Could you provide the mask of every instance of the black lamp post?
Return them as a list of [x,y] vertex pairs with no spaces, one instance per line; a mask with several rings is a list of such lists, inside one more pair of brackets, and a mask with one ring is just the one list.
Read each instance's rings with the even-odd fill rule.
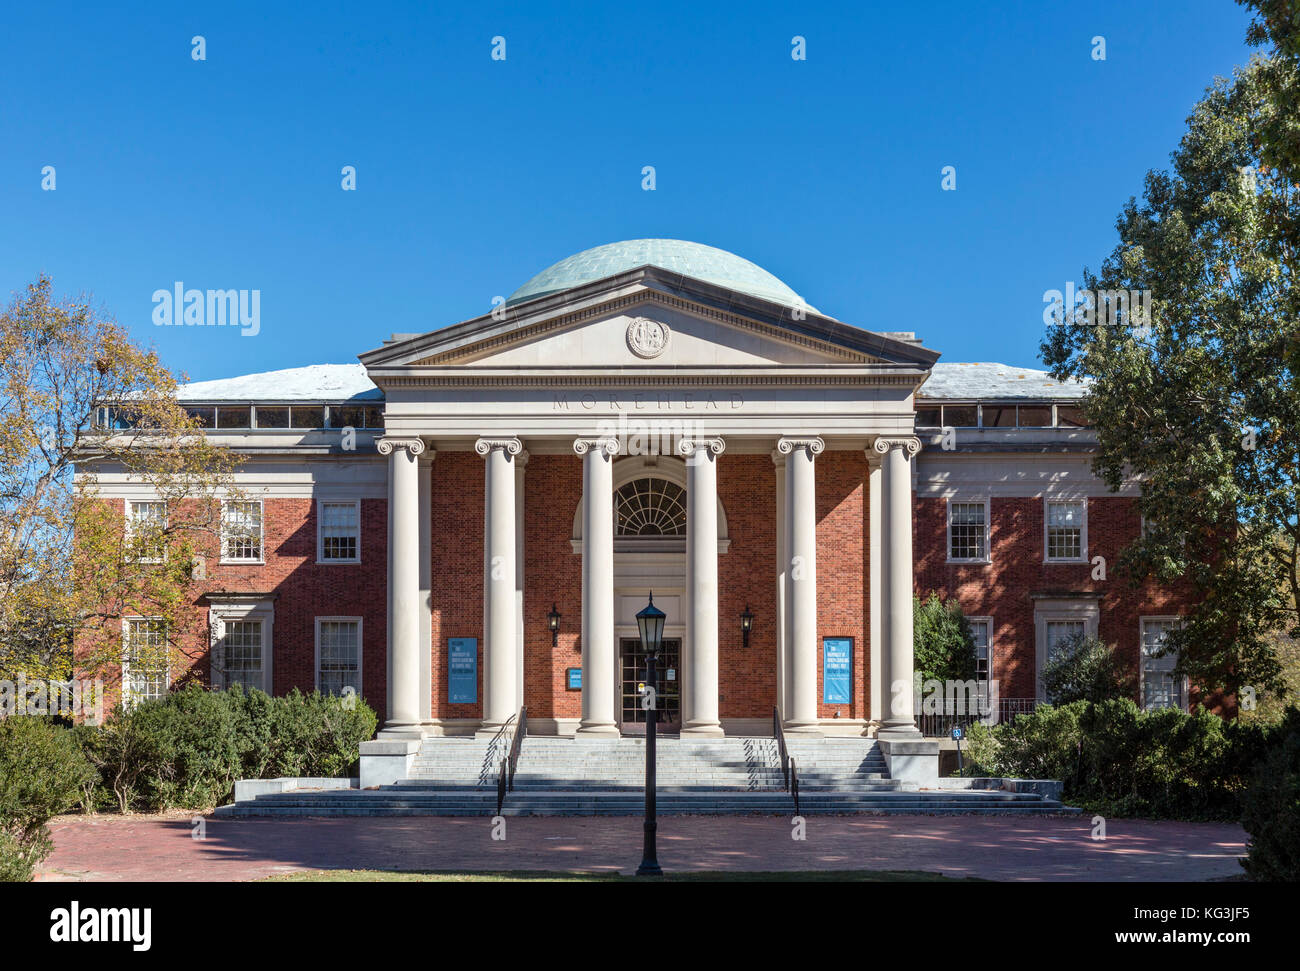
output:
[[663,628],[666,615],[653,605],[653,597],[651,592],[648,605],[636,615],[642,648],[646,656],[647,670],[644,700],[643,705],[647,713],[646,734],[646,773],[643,859],[635,875],[662,875],[662,870],[657,860],[656,835],[657,831],[655,766],[656,760],[657,686],[656,657],[662,643]]
[[754,617],[747,603],[744,611],[740,616],[743,641],[743,647],[748,650],[749,644],[749,639]]
[[552,634],[553,649],[558,644],[558,634],[560,623],[561,615],[558,611],[554,602],[552,609],[547,617],[548,623],[548,628]]

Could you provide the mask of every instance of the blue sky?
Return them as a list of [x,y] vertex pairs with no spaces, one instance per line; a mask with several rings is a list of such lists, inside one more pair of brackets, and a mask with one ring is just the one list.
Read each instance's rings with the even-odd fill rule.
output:
[[[1036,367],[1045,291],[1076,281],[1115,246],[1114,218],[1150,168],[1166,166],[1194,103],[1213,78],[1248,60],[1247,13],[1230,0],[1176,0],[782,4],[392,4],[235,4],[9,5],[0,34],[0,293],[19,290],[44,270],[60,294],[87,294],[194,380],[321,362],[350,362],[393,332],[427,331],[477,315],[551,263],[596,244],[637,237],[681,237],[725,248],[764,266],[829,315],[872,330],[914,330],[949,361],[990,360]],[[151,294],[180,281],[188,287],[261,290],[261,332],[153,326]],[[342,166],[356,166],[357,191],[340,189]],[[943,166],[957,167],[957,191],[941,191]],[[806,37],[807,61],[791,60],[792,36]],[[656,166],[657,190],[642,190],[642,166]],[[192,36],[205,37],[207,60],[191,59]],[[1093,36],[1106,37],[1106,61],[1091,59]],[[490,59],[495,35],[506,37],[506,60]],[[56,191],[40,188],[45,165],[55,166]]]

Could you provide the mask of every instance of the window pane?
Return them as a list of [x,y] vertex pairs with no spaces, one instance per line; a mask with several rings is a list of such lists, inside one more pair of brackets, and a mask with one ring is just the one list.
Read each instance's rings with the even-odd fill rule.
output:
[[340,695],[344,689],[350,687],[359,694],[361,690],[359,674],[359,653],[360,649],[358,621],[320,621],[319,626],[319,659],[318,682],[321,693]]
[[123,703],[129,706],[144,700],[161,698],[166,691],[168,679],[167,674],[167,645],[165,624],[159,619],[131,619],[127,623],[124,651],[122,695]]
[[260,561],[262,557],[261,514],[261,504],[255,501],[250,502],[229,502],[224,505],[223,514],[224,558],[231,560],[245,560]]
[[217,427],[223,429],[229,428],[236,429],[251,428],[251,407],[218,407],[217,412]]
[[1083,409],[1077,406],[1057,406],[1057,415],[1058,425],[1062,427],[1087,427],[1088,423],[1085,419]]
[[246,689],[264,690],[262,620],[226,622],[223,641],[225,686],[241,685]]
[[949,506],[951,544],[950,559],[983,559],[985,555],[985,503],[963,503],[951,502]]
[[615,493],[617,536],[683,536],[686,530],[686,493],[680,486],[666,479],[647,477],[627,483]]
[[165,540],[164,533],[167,523],[167,503],[160,501],[130,502],[130,518],[127,524],[129,539],[137,546],[139,558],[146,560],[161,560],[164,554]]
[[256,406],[256,419],[258,428],[287,428],[289,424],[289,409],[285,407]]
[[1050,406],[1020,406],[1018,410],[1018,423],[1020,427],[1050,427],[1052,423],[1052,414]]
[[919,427],[938,427],[942,425],[941,416],[941,408],[919,408],[916,413],[916,425]]
[[358,558],[359,540],[359,522],[357,503],[321,503],[321,533],[322,543],[321,558],[328,560],[353,560]]
[[208,428],[213,427],[215,411],[214,407],[191,407],[184,408],[186,414],[196,421],[199,427]]
[[292,427],[297,428],[315,429],[324,427],[324,406],[294,406],[291,411]]
[[1014,427],[1016,422],[1016,408],[1012,405],[983,405],[983,427]]
[[1143,706],[1147,709],[1169,707],[1186,708],[1182,678],[1174,676],[1173,672],[1178,656],[1172,651],[1159,657],[1153,656],[1161,647],[1169,630],[1177,623],[1171,620],[1147,620],[1142,622],[1141,639],[1143,678]]
[[943,424],[952,427],[976,427],[978,423],[976,406],[943,406]]

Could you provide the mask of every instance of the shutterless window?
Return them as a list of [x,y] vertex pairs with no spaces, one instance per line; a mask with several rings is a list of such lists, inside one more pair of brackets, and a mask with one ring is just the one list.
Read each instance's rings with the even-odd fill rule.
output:
[[943,425],[951,427],[978,427],[978,407],[974,405],[962,405],[960,406],[943,406]]
[[1047,504],[1047,559],[1052,560],[1076,560],[1082,557],[1084,506],[1083,501],[1054,501]]
[[206,428],[210,428],[214,426],[215,409],[210,406],[190,406],[184,408],[187,415],[196,422],[198,427]]
[[331,428],[338,429],[347,427],[358,428],[383,428],[383,411],[381,407],[366,405],[331,405],[329,411],[329,423]]
[[980,685],[982,690],[986,692],[991,678],[991,632],[992,620],[987,618],[975,618],[970,620],[970,625],[976,648],[976,678]]
[[1142,676],[1142,697],[1144,709],[1172,708],[1185,709],[1187,704],[1182,677],[1174,677],[1173,671],[1178,656],[1172,652],[1159,657],[1154,656],[1161,648],[1169,631],[1176,626],[1177,621],[1170,619],[1143,619],[1141,624]]
[[324,694],[339,695],[349,686],[360,695],[360,623],[356,620],[320,620],[318,624],[318,661],[317,682],[319,690]]
[[163,501],[133,501],[129,503],[128,538],[140,562],[161,562],[164,556],[165,546],[164,530],[167,524],[167,504]]
[[255,415],[258,428],[289,428],[289,408],[281,406],[256,406]]
[[1046,655],[1049,663],[1057,657],[1066,646],[1076,639],[1086,635],[1086,625],[1084,620],[1048,620],[1045,625]]
[[1016,427],[1016,405],[991,405],[985,404],[982,409],[982,421],[983,427]]
[[244,429],[252,427],[251,415],[252,407],[246,406],[242,407],[217,407],[217,429]]
[[223,506],[223,559],[227,561],[239,561],[254,562],[261,561],[263,552],[262,531],[262,504],[258,501],[230,501]]
[[916,412],[916,425],[919,427],[938,427],[942,425],[942,408],[934,407],[936,408],[918,408]]
[[1036,406],[1019,406],[1017,410],[1017,422],[1020,427],[1050,427],[1052,423],[1052,406]]
[[224,669],[224,683],[228,687],[238,683],[246,689],[266,690],[263,665],[263,622],[259,620],[229,621],[224,624],[225,633],[222,644]]
[[323,428],[325,424],[325,411],[324,406],[293,406],[291,410],[291,423],[293,428],[300,429],[314,429]]
[[123,659],[122,702],[129,707],[142,701],[161,698],[166,692],[169,682],[166,630],[164,621],[154,618],[138,618],[126,620]]
[[1056,409],[1058,427],[1087,427],[1088,423],[1086,419],[1082,408],[1075,406],[1058,405]]
[[984,502],[953,502],[948,503],[949,517],[950,559],[957,560],[983,560],[987,557],[986,540],[986,510]]
[[322,502],[320,506],[321,524],[321,540],[320,559],[331,561],[355,561],[359,559],[359,504],[355,502]]

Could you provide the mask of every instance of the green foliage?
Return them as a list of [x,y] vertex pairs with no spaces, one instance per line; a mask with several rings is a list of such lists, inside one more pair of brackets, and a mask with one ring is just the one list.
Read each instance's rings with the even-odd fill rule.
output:
[[1242,824],[1251,837],[1243,865],[1250,877],[1257,880],[1295,882],[1300,879],[1300,732],[1291,732],[1260,762],[1244,800]]
[[[1085,406],[1099,438],[1094,468],[1112,489],[1136,478],[1141,484],[1140,508],[1149,528],[1119,558],[1118,569],[1135,581],[1188,584],[1195,606],[1166,642],[1178,654],[1177,672],[1207,691],[1284,691],[1274,633],[1300,630],[1300,525],[1294,516],[1300,491],[1300,287],[1296,285],[1300,231],[1300,167],[1295,148],[1300,112],[1300,70],[1292,56],[1259,57],[1209,89],[1195,108],[1168,171],[1149,171],[1141,201],[1129,200],[1117,222],[1119,243],[1096,274],[1084,271],[1085,286],[1093,292],[1151,291],[1150,320],[1126,313],[1110,325],[1081,312],[1048,329],[1041,354],[1056,376],[1090,379]],[[1282,44],[1295,36],[1287,4],[1260,1],[1266,25]]]
[[976,674],[976,647],[969,623],[956,600],[942,603],[937,594],[932,592],[923,603],[917,596],[913,598],[914,622],[914,671],[921,680],[966,681],[974,679]]
[[1135,680],[1127,665],[1120,660],[1112,649],[1095,636],[1079,635],[1060,646],[1058,652],[1044,668],[1044,683],[1047,697],[1056,705],[1064,705],[1077,701],[1101,702],[1108,700],[1133,697],[1136,693]]
[[1300,711],[1293,709],[1279,726],[1232,724],[1204,711],[1191,715],[1176,709],[1142,711],[1128,698],[1096,703],[1078,701],[1062,706],[1042,706],[1031,714],[1018,715],[1013,723],[970,730],[970,753],[982,774],[1062,780],[1067,801],[1105,815],[1190,819],[1238,819],[1254,768],[1266,759],[1293,727],[1300,728]]
[[93,777],[93,770],[79,750],[71,733],[46,717],[12,716],[0,719],[0,881],[29,881],[34,869],[50,852],[52,845],[46,823],[53,816],[77,804],[87,780]]
[[78,728],[82,748],[98,770],[103,790],[94,798],[97,806],[113,805],[119,811],[209,807],[229,800],[237,779],[288,776],[346,776],[357,761],[359,743],[373,736],[378,721],[374,711],[358,699],[345,700],[315,692],[305,695],[296,690],[274,699],[260,691],[208,691],[194,684],[157,700],[114,711],[102,728]]

